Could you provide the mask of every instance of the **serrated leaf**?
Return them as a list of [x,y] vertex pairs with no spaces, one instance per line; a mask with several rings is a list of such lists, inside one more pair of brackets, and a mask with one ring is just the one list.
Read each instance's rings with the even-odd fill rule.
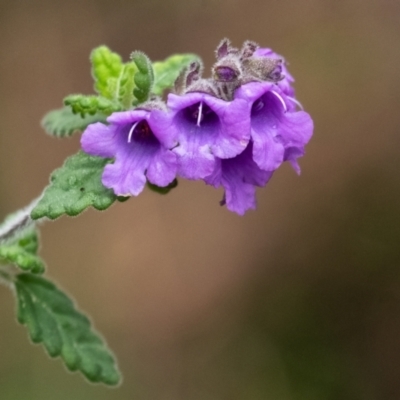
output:
[[74,114],[79,114],[83,118],[88,115],[102,114],[107,116],[117,111],[120,111],[124,108],[118,103],[101,96],[89,95],[84,95],[78,94],[76,95],[69,95],[64,99],[64,103],[66,106],[70,106]]
[[35,273],[43,273],[45,268],[44,262],[37,255],[39,245],[37,232],[33,222],[28,215],[32,207],[28,207],[8,216],[0,226],[0,265],[15,265],[23,270]]
[[42,126],[48,134],[58,137],[68,137],[77,132],[81,132],[90,124],[96,122],[106,122],[106,115],[100,113],[93,115],[87,115],[83,118],[78,114],[74,114],[72,110],[68,107],[63,107],[63,108],[51,111],[45,115],[42,121]]
[[102,185],[101,178],[102,173],[105,166],[111,160],[90,156],[80,150],[78,153],[68,158],[62,167],[54,171],[50,178],[50,184],[45,190],[42,197],[32,211],[30,216],[35,220],[44,217],[55,219],[65,214],[71,216],[76,216],[92,205],[96,210],[104,210],[111,206],[116,199],[112,190],[108,189]]
[[147,55],[140,51],[136,51],[131,54],[131,58],[137,69],[136,73],[134,75],[134,81],[135,87],[133,91],[134,96],[137,100],[133,102],[137,105],[146,101],[147,101],[149,97],[152,90],[154,79],[154,74],[152,64],[150,60]]
[[154,75],[154,80],[153,93],[157,95],[162,95],[165,90],[173,87],[174,83],[182,69],[188,66],[191,62],[196,61],[202,61],[197,55],[193,54],[178,54],[170,57],[163,61],[153,63]]
[[102,96],[114,101],[116,93],[115,90],[115,85],[113,86],[112,82],[118,80],[122,71],[123,67],[122,59],[118,54],[113,52],[107,46],[100,46],[92,51],[91,55],[92,69],[92,75],[95,81],[95,90]]
[[108,385],[117,385],[121,378],[113,355],[102,338],[92,328],[89,319],[76,309],[71,299],[51,282],[39,276],[24,273],[17,276],[15,283],[18,302],[18,321],[27,327],[32,341],[36,343],[43,343],[48,353],[52,357],[60,356],[69,370],[74,371],[78,370],[83,373],[86,378],[92,382],[102,382]]
[[178,186],[178,180],[176,179],[174,179],[170,184],[165,187],[160,187],[151,183],[148,181],[147,180],[147,185],[149,189],[159,194],[160,194],[164,195],[169,193],[170,191]]

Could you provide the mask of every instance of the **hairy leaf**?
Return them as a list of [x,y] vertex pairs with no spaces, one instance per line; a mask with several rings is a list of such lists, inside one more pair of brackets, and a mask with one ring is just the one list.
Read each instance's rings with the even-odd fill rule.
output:
[[92,69],[92,74],[95,81],[95,90],[101,95],[111,100],[115,100],[115,85],[112,83],[118,80],[122,71],[123,67],[122,59],[118,54],[113,52],[107,46],[100,46],[92,51],[91,55]]
[[116,199],[112,190],[106,188],[102,185],[101,176],[105,165],[111,160],[90,156],[80,150],[78,153],[68,158],[62,167],[54,171],[50,178],[50,184],[45,190],[42,197],[32,211],[30,216],[35,220],[44,217],[55,219],[64,214],[71,216],[75,216],[79,214],[87,208],[91,206],[99,210],[104,210],[111,206]]
[[79,114],[83,118],[88,115],[102,114],[107,116],[111,114],[116,111],[122,111],[122,106],[118,103],[108,99],[104,97],[92,95],[84,95],[78,94],[76,95],[69,95],[64,99],[64,103],[66,106],[70,106],[74,114]]
[[135,73],[134,78],[135,87],[133,93],[137,101],[136,100],[135,104],[139,104],[145,102],[149,98],[152,88],[154,80],[154,74],[152,65],[150,60],[145,53],[138,51],[132,52],[131,58],[137,68],[137,72]]
[[124,65],[120,78],[117,84],[118,98],[119,102],[123,105],[124,109],[128,109],[132,107],[134,99],[135,77],[136,72],[137,73],[138,69],[134,62],[129,62]]
[[5,219],[4,223],[0,225],[0,264],[7,265],[14,265],[24,270],[34,273],[43,273],[45,268],[44,263],[41,258],[37,256],[37,251],[39,246],[38,241],[38,235],[33,222],[29,217],[30,207],[15,213],[9,216]]
[[165,90],[173,87],[175,81],[179,75],[182,69],[188,66],[192,62],[197,61],[201,62],[200,58],[196,55],[192,54],[178,54],[170,57],[163,61],[153,63],[154,75],[154,80],[153,93],[157,95],[162,95]]
[[65,107],[60,109],[54,110],[46,114],[42,121],[42,126],[48,134],[58,137],[68,137],[77,132],[81,132],[90,124],[96,122],[106,122],[106,115],[98,113],[94,115],[87,115],[83,118],[78,114],[74,114],[72,110],[68,107]]
[[108,385],[117,385],[121,378],[113,355],[102,338],[92,328],[89,319],[75,308],[74,304],[70,298],[56,287],[53,283],[41,277],[26,273],[17,276],[15,282],[18,304],[18,321],[22,324],[27,326],[32,341],[36,343],[43,343],[48,353],[52,357],[60,356],[69,370],[82,372],[87,379],[93,382],[102,382]]

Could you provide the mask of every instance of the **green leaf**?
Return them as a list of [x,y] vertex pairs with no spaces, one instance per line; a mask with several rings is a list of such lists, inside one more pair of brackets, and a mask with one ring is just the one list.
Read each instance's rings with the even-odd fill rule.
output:
[[131,54],[131,58],[137,68],[137,72],[135,73],[134,78],[135,87],[133,91],[134,96],[137,100],[134,104],[139,104],[145,102],[149,97],[152,90],[154,79],[154,74],[152,65],[150,60],[144,52],[136,51]]
[[100,46],[92,51],[91,55],[92,69],[92,75],[95,81],[95,90],[102,96],[111,100],[115,100],[115,83],[119,78],[123,68],[122,58],[116,53],[112,52],[107,46]]
[[26,273],[17,276],[15,282],[18,304],[18,320],[21,324],[26,325],[32,341],[36,343],[43,343],[50,357],[61,357],[69,370],[74,371],[79,370],[90,382],[102,382],[108,385],[115,385],[119,383],[121,378],[113,355],[102,338],[92,328],[89,319],[76,309],[72,300],[51,282],[41,277]]
[[5,219],[4,223],[0,225],[0,264],[5,265],[15,265],[23,270],[35,273],[43,273],[45,268],[44,262],[37,255],[39,245],[37,232],[33,222],[29,216],[30,207],[29,210],[22,210],[9,216]]
[[38,247],[38,238],[37,233],[32,226],[30,229],[20,234],[13,240],[0,245],[0,264],[14,264],[23,270],[32,272],[33,273],[43,273],[45,269],[45,265],[41,258],[36,255]]
[[32,211],[30,216],[35,220],[44,217],[55,219],[64,214],[71,216],[75,216],[79,214],[87,208],[91,206],[99,210],[104,210],[110,207],[116,199],[112,190],[108,189],[102,185],[101,178],[102,173],[105,166],[111,160],[90,156],[80,150],[78,153],[68,158],[62,167],[54,171],[50,178],[50,184],[45,190],[42,197]]
[[129,62],[124,65],[120,78],[117,83],[118,101],[123,105],[124,109],[128,109],[132,107],[134,99],[135,77],[136,72],[137,73],[138,69],[135,63]]
[[153,63],[154,75],[154,80],[153,93],[157,95],[162,95],[165,90],[173,87],[174,83],[182,69],[188,66],[191,62],[196,61],[202,62],[201,60],[197,55],[193,54],[178,54],[170,57],[163,61]]
[[79,114],[83,118],[87,115],[103,114],[107,116],[111,114],[116,111],[120,111],[123,109],[121,105],[114,101],[108,99],[104,97],[91,95],[84,95],[79,94],[75,95],[69,95],[64,99],[64,103],[66,106],[70,106],[74,114]]
[[81,132],[90,124],[96,122],[106,122],[106,115],[103,114],[87,115],[83,118],[79,115],[75,114],[68,106],[60,109],[54,110],[46,114],[42,121],[42,126],[48,134],[58,137],[66,137],[70,136],[76,132]]
[[148,181],[147,180],[147,185],[149,189],[157,193],[164,195],[169,193],[170,191],[178,186],[178,182],[177,179],[174,179],[170,184],[165,187],[160,187],[151,183]]

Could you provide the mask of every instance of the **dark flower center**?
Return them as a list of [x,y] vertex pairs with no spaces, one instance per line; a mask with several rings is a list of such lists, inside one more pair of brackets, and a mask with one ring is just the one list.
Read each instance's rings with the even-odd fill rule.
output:
[[139,142],[151,144],[155,144],[158,143],[158,139],[155,136],[151,129],[146,120],[141,120],[141,121],[134,123],[131,127],[128,134],[128,142]]
[[213,123],[218,122],[218,117],[214,111],[206,104],[204,102],[200,102],[190,106],[186,108],[183,112],[185,118],[188,122],[193,123],[200,127],[204,124],[208,125]]
[[263,95],[253,103],[251,111],[251,121],[253,128],[257,125],[262,126],[267,124],[272,125],[278,124],[283,116],[284,112],[286,111],[284,101],[280,95],[271,91],[269,91]]

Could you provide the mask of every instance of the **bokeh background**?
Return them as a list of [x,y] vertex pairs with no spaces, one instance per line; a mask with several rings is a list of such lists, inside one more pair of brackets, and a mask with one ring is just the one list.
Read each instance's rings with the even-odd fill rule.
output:
[[48,274],[77,299],[80,307],[91,315],[119,359],[125,382],[117,390],[86,383],[81,375],[67,373],[59,360],[50,360],[40,346],[30,345],[25,329],[15,322],[13,297],[5,287],[0,289],[0,398],[6,400],[131,400],[251,400],[400,399],[400,108],[400,1],[391,0],[270,0],[118,0],[110,1],[0,0],[0,218],[30,202],[47,183],[49,174],[79,148],[79,137],[63,140],[53,139],[43,133],[39,121],[48,110],[61,107],[63,97],[71,93],[93,93],[88,56],[93,47],[104,43],[127,59],[134,49],[146,51],[153,60],[160,60],[175,52],[195,52],[202,56],[208,71],[213,62],[213,51],[220,39],[227,36],[238,46],[249,38],[284,55],[296,80],[297,96],[315,120],[315,134],[301,163],[302,174],[299,178],[286,164],[277,172],[266,188],[258,190],[258,209],[240,217],[217,205],[223,193],[198,182],[183,182],[165,198],[148,191],[103,213],[91,210],[74,219],[65,217],[42,226],[42,254],[48,264]]

